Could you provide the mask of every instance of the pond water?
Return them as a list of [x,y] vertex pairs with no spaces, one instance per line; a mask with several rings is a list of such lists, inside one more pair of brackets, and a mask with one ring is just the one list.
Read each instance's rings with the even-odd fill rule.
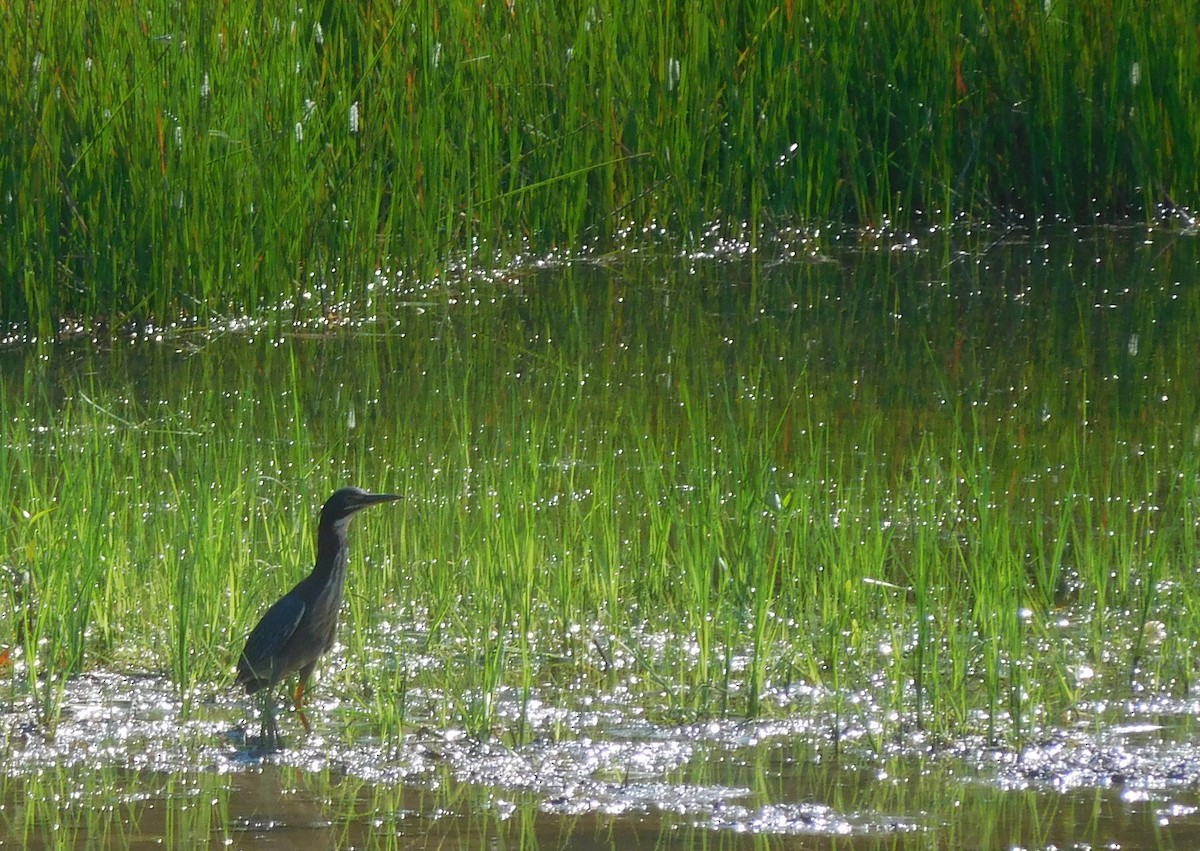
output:
[[[942,748],[920,736],[890,743],[882,754],[849,745],[834,749],[813,718],[801,716],[762,722],[713,722],[672,728],[641,722],[614,711],[575,725],[561,741],[538,739],[519,747],[474,741],[442,731],[419,730],[389,749],[374,741],[345,744],[318,731],[266,756],[246,747],[235,702],[218,700],[182,719],[175,689],[166,680],[105,674],[84,676],[69,686],[63,722],[52,740],[8,716],[8,773],[0,818],[5,842],[24,847],[145,847],[202,843],[252,848],[321,847],[433,847],[691,848],[980,848],[1191,847],[1200,837],[1195,788],[1200,772],[1192,720],[1130,713],[1093,735],[1067,734],[1016,753],[964,741]],[[1196,707],[1178,705],[1174,710],[1192,717]]]
[[[1200,846],[1200,695],[1193,672],[1200,621],[1196,513],[1200,248],[1190,233],[1129,229],[1038,233],[790,235],[765,243],[534,262],[412,287],[382,274],[361,303],[323,305],[319,286],[261,317],[135,330],[108,343],[72,337],[51,349],[13,345],[0,352],[10,526],[4,554],[0,715],[4,762],[0,844],[47,847],[666,848],[1186,848]],[[350,483],[406,494],[399,510],[358,518],[343,632],[312,695],[310,736],[285,713],[286,748],[269,754],[254,748],[256,704],[230,690],[236,650],[260,609],[305,571],[314,509],[333,486]],[[1021,551],[1018,585],[991,586],[971,557]],[[728,514],[731,522],[712,545],[694,526]],[[922,564],[950,552],[926,599]],[[987,632],[997,612],[1019,625]],[[835,494],[829,501],[802,501],[816,487]]]

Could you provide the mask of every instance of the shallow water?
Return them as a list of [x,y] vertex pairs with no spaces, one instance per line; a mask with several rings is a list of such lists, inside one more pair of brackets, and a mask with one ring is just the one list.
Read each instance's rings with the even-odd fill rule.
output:
[[[967,740],[946,742],[919,733],[872,745],[850,728],[835,746],[817,696],[796,700],[793,712],[767,722],[712,721],[672,727],[646,722],[632,706],[577,714],[563,707],[538,705],[539,728],[551,729],[550,716],[575,715],[556,738],[536,734],[524,745],[476,741],[452,731],[415,730],[393,747],[335,742],[339,713],[328,705],[314,735],[305,738],[295,723],[289,748],[263,755],[245,742],[246,703],[212,693],[183,716],[175,689],[164,679],[98,673],[72,681],[57,734],[47,740],[33,721],[14,712],[5,716],[8,770],[0,819],[6,840],[30,847],[150,846],[205,841],[248,848],[317,847],[473,848],[489,842],[506,847],[621,848],[730,848],[1191,847],[1200,837],[1196,789],[1200,776],[1193,701],[1123,706],[1092,731],[1073,729],[1016,752]],[[522,712],[515,701],[501,708],[505,716]]]
[[[254,749],[255,707],[221,682],[240,635],[227,635],[223,607],[197,616],[218,647],[192,661],[171,659],[169,629],[129,621],[92,640],[80,669],[37,682],[61,687],[57,716],[49,720],[17,646],[0,689],[3,772],[0,842],[29,847],[155,846],[461,848],[1184,848],[1200,846],[1200,706],[1177,586],[1195,570],[1183,563],[1158,578],[1151,611],[1112,614],[1110,635],[1095,627],[1097,606],[1065,570],[1054,607],[1026,614],[1030,665],[1069,674],[1069,699],[1033,709],[1025,729],[984,735],[993,719],[975,704],[948,730],[922,731],[908,683],[887,694],[906,643],[883,626],[853,646],[879,651],[852,661],[861,675],[839,691],[805,676],[790,659],[773,668],[754,721],[690,699],[685,686],[646,686],[697,664],[698,644],[647,612],[643,625],[616,635],[601,621],[528,638],[533,668],[528,689],[501,685],[489,696],[488,732],[472,734],[437,686],[437,676],[476,662],[468,639],[440,654],[430,640],[432,614],[397,590],[389,608],[354,618],[372,631],[333,651],[312,699],[313,736],[285,715],[288,748],[268,755]],[[882,445],[919,441],[930,412],[953,403],[1001,426],[1018,410],[1023,451],[1075,413],[1062,399],[1078,393],[1095,428],[1161,420],[1164,435],[1187,434],[1197,408],[1191,361],[1200,252],[1191,235],[1133,230],[1032,235],[1010,230],[963,250],[939,239],[880,233],[823,248],[800,236],[758,248],[717,244],[709,251],[546,262],[390,297],[382,280],[370,303],[240,319],[198,328],[137,329],[102,351],[81,338],[50,352],[16,347],[0,352],[6,416],[31,422],[49,482],[94,448],[95,433],[126,439],[134,422],[160,437],[114,476],[113,489],[152,531],[166,493],[162,467],[188,471],[188,448],[227,441],[247,480],[278,486],[279,498],[324,477],[357,479],[365,469],[455,482],[404,508],[417,517],[401,543],[402,513],[366,526],[356,575],[382,568],[383,551],[437,569],[453,556],[419,552],[419,523],[458,511],[503,510],[470,471],[446,462],[442,446],[471,441],[475,466],[506,470],[536,462],[585,479],[600,447],[550,434],[546,456],[522,457],[525,435],[491,437],[497,418],[569,387],[593,389],[597,418],[633,395],[661,393],[699,374],[676,368],[681,358],[698,357],[749,406],[772,387],[747,367],[764,361],[802,366],[819,414],[839,426],[876,417]],[[1144,479],[1102,509],[1154,516],[1195,440],[1128,447],[1148,460]],[[884,492],[873,517],[837,517],[831,522],[899,528],[892,556],[905,559],[906,530],[924,517],[909,492]],[[355,668],[397,672],[405,702],[402,727],[386,726],[355,680]],[[539,530],[568,524],[593,494],[565,486],[560,492],[527,494]],[[254,406],[252,433],[224,433],[192,393],[216,394]],[[12,647],[28,619],[17,580],[5,580],[1,641]],[[264,599],[279,591],[280,575],[264,569],[244,578],[236,597]],[[1065,491],[1070,476],[1055,468],[1027,485],[1032,493]],[[840,447],[849,466],[868,465],[889,446]],[[12,576],[33,548],[17,537],[4,564]],[[470,407],[475,431],[452,434],[455,406]],[[94,419],[55,424],[70,400]],[[399,441],[415,444],[411,468],[399,469]],[[148,545],[168,549],[183,561],[188,540]],[[432,375],[464,381],[458,397]],[[313,376],[314,387],[294,389],[293,375]],[[629,509],[630,540],[646,535]],[[953,388],[929,380],[929,362]],[[748,664],[738,647],[730,669]]]

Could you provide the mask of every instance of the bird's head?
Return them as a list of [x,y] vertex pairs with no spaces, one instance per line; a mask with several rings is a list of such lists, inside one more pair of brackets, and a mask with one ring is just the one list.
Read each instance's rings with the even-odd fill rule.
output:
[[384,502],[399,500],[402,496],[393,494],[374,494],[357,487],[345,487],[333,493],[323,506],[321,513],[321,524],[334,523],[347,519],[359,511],[372,505]]

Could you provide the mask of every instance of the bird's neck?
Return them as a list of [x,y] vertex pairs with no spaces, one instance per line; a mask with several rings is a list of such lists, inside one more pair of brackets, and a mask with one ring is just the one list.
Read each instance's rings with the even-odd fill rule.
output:
[[344,581],[348,557],[347,532],[349,518],[329,524],[323,524],[318,528],[317,543],[317,555],[313,575],[326,580],[331,580],[339,584]]

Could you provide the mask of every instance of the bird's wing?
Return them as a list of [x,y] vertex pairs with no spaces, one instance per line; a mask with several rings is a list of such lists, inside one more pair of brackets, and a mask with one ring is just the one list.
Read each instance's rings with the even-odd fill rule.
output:
[[300,596],[289,593],[272,605],[251,632],[239,661],[237,682],[244,685],[257,684],[264,686],[278,678],[274,669],[274,659],[282,650],[296,629],[305,612],[306,606]]

